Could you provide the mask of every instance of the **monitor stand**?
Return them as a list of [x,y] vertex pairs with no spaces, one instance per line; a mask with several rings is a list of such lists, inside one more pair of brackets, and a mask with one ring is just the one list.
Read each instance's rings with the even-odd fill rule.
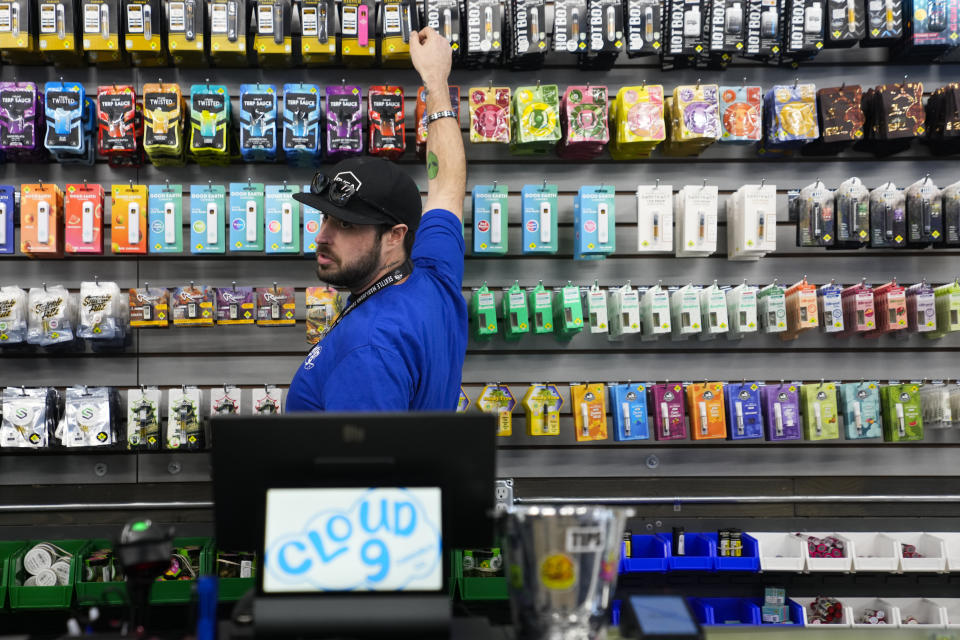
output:
[[401,596],[364,594],[360,596],[340,595],[257,597],[253,604],[254,632],[256,637],[296,636],[310,638],[411,638],[445,640],[450,637],[451,612],[451,599],[444,594],[405,595]]

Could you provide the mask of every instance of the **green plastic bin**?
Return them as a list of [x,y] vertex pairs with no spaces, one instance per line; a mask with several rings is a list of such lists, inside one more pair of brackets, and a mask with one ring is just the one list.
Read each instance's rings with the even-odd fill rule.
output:
[[[218,578],[218,601],[222,602],[237,601],[250,590],[255,587],[256,579],[256,572],[260,570],[260,559],[257,557],[254,572],[254,577],[248,578]],[[211,575],[217,575],[217,550],[213,547],[211,555]]]
[[8,561],[13,554],[21,550],[25,543],[22,541],[5,541],[0,543],[0,610],[4,609],[6,603],[6,599],[8,587],[7,572],[8,574]]
[[75,588],[78,604],[90,606],[119,605],[126,604],[126,582],[121,580],[102,583],[84,581],[83,562],[93,551],[106,548],[112,549],[113,545],[112,541],[105,539],[96,539],[91,541],[89,545],[80,556],[81,561],[78,570]]
[[473,577],[464,577],[462,565],[462,551],[455,551],[453,571],[455,576],[460,598],[465,601],[470,600],[504,600],[508,599],[507,583],[504,577],[479,578]]
[[[179,604],[191,602],[192,590],[197,581],[189,580],[163,581],[154,582],[150,596],[150,604]],[[212,539],[205,537],[174,538],[173,545],[174,549],[184,546],[201,546],[199,575],[212,575]]]
[[[32,540],[27,542],[9,557],[6,570],[10,609],[69,609],[72,603],[79,565],[78,559],[90,542],[86,540],[68,540],[64,541],[44,540]],[[34,587],[25,587],[17,584],[17,574],[22,571],[24,555],[33,547],[42,542],[48,542],[73,555],[71,564],[69,585],[64,586]]]

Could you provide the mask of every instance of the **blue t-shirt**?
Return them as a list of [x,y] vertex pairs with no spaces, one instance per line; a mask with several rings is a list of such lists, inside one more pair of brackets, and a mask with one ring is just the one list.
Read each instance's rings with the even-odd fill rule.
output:
[[466,304],[462,294],[465,247],[460,219],[447,210],[435,209],[425,213],[418,228],[411,256],[415,270],[404,282],[379,291],[357,307],[319,343],[311,351],[293,378],[286,401],[286,411],[366,411],[455,410],[458,404],[463,362],[466,353],[468,325]]

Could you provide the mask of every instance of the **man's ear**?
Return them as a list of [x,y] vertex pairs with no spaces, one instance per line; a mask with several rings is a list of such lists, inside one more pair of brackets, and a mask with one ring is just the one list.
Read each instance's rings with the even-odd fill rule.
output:
[[398,224],[391,228],[387,235],[387,242],[389,247],[397,246],[402,247],[403,245],[405,236],[408,231],[407,225],[403,224]]

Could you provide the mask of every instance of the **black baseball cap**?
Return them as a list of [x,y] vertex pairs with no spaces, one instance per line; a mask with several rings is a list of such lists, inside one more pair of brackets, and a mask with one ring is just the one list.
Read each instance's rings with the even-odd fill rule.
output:
[[372,157],[357,157],[344,160],[330,168],[316,172],[310,190],[293,196],[298,202],[316,209],[322,213],[347,222],[364,225],[389,224],[405,224],[411,232],[416,232],[422,213],[422,201],[420,191],[415,181],[389,160]]

